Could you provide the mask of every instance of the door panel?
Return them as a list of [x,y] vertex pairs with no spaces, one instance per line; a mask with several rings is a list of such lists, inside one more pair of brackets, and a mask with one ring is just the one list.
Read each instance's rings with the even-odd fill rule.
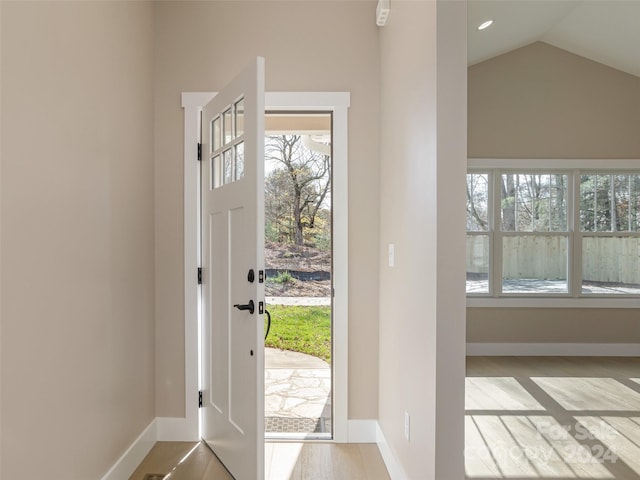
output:
[[[202,291],[202,386],[203,390],[202,431],[203,438],[237,480],[262,480],[264,475],[264,323],[258,307],[264,300],[264,284],[259,282],[258,272],[264,268],[264,60],[259,58],[202,109],[202,169],[201,173],[203,286]],[[254,313],[233,306],[246,305],[250,300],[256,305]],[[255,273],[255,281],[249,282],[248,273],[252,269]]]
[[[209,321],[202,322],[211,333],[205,341],[205,350],[208,354],[209,361],[204,363],[209,367],[210,374],[208,391],[211,403],[220,413],[228,411],[228,396],[226,390],[226,374],[229,365],[228,358],[228,349],[226,343],[222,342],[214,349],[206,347],[214,344],[214,339],[222,339],[227,337],[228,322],[217,321],[213,323]],[[215,255],[215,252],[225,252],[229,246],[224,234],[226,229],[222,227],[226,224],[226,217],[221,211],[209,216],[210,220],[210,241],[209,256],[210,271],[228,271],[228,258],[223,255]],[[204,287],[207,292],[206,298],[211,299],[214,291],[223,298],[228,297],[229,285],[225,278],[219,275],[209,275],[209,282],[204,281]],[[210,307],[212,318],[225,318],[227,308],[221,301]],[[209,309],[205,305],[204,313]],[[204,413],[206,414],[206,400]]]

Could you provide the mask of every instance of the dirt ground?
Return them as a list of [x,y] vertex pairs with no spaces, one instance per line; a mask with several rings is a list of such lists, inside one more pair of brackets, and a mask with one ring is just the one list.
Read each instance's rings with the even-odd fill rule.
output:
[[[299,246],[288,244],[280,244],[268,241],[265,246],[265,265],[267,269],[290,270],[305,272],[325,271],[331,272],[331,251],[324,252],[308,246]],[[323,297],[330,296],[331,288],[331,281],[302,281],[293,278],[285,283],[277,283],[267,279],[265,291],[267,296]]]

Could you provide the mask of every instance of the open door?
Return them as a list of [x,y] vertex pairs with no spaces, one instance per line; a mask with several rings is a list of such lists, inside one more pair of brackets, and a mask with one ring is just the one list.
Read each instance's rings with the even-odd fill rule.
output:
[[264,476],[264,327],[263,319],[264,287],[264,59],[259,58],[204,107],[202,117],[201,223],[202,227],[202,401],[202,436],[236,480],[262,480]]

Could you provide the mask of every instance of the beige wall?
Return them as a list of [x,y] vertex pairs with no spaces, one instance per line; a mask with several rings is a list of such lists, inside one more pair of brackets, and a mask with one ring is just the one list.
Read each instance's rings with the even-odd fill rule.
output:
[[[465,326],[464,293],[464,214],[464,177],[466,169],[465,125],[466,121],[466,4],[462,2],[431,2],[395,1],[388,22],[381,32],[381,102],[380,349],[379,422],[388,444],[409,479],[459,480],[464,477],[463,464],[464,330]],[[404,411],[411,415],[410,442],[403,437]],[[395,266],[388,267],[387,250],[389,243],[395,244]]]
[[[610,68],[543,43],[538,42],[469,68],[468,130],[469,156],[492,158],[624,158],[640,159],[640,78]],[[637,309],[522,309],[468,308],[467,338],[469,342],[507,342],[626,343],[640,342]]]
[[156,319],[157,416],[184,416],[183,185],[183,114],[180,105],[180,92],[219,90],[256,55],[266,58],[266,89],[272,91],[351,91],[349,118],[349,418],[376,418],[378,320],[377,299],[378,283],[378,213],[379,153],[378,148],[379,86],[378,32],[375,22],[375,3],[367,1],[339,2],[180,2],[156,3],[155,81]]
[[[2,50],[1,243],[2,477],[14,479],[48,477],[84,480],[100,477],[154,416],[184,415],[182,171],[183,123],[180,92],[221,89],[254,55],[267,59],[267,89],[273,91],[350,91],[352,96],[349,117],[349,385],[349,418],[378,418],[394,451],[410,478],[461,479],[464,335],[462,194],[448,197],[464,171],[464,42],[464,3],[454,2],[446,8],[433,2],[398,2],[381,42],[374,22],[375,2],[110,2],[2,2]],[[379,257],[389,241],[397,242],[397,270],[379,273]],[[380,190],[380,77],[384,82],[383,158],[384,188]],[[402,438],[403,409],[412,414],[412,439],[407,445]],[[33,439],[50,439],[33,462]],[[384,338],[379,338],[378,309],[383,312]],[[378,348],[383,366],[378,377]],[[449,220],[460,216],[457,228]]]
[[528,308],[469,308],[468,315],[467,336],[470,342],[485,343],[543,343],[547,342],[568,343],[640,343],[640,328],[637,309],[614,309],[586,308],[578,309]]
[[151,4],[143,2],[2,2],[2,110],[1,185],[2,453],[1,478],[15,480],[42,478],[81,480],[100,478],[155,416],[153,214],[153,136],[152,59],[153,21]]
[[613,69],[541,42],[537,42],[522,48],[469,67],[468,108],[468,145],[470,157],[489,158],[640,158],[640,78]]

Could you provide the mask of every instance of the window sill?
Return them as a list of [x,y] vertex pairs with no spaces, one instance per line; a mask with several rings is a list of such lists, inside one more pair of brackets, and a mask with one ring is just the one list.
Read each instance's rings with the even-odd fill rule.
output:
[[471,297],[467,296],[467,308],[602,308],[613,309],[640,308],[640,298],[636,297],[617,297],[613,298],[607,297],[589,297],[571,298],[565,297],[561,298],[541,297],[503,297],[499,298],[489,297]]

